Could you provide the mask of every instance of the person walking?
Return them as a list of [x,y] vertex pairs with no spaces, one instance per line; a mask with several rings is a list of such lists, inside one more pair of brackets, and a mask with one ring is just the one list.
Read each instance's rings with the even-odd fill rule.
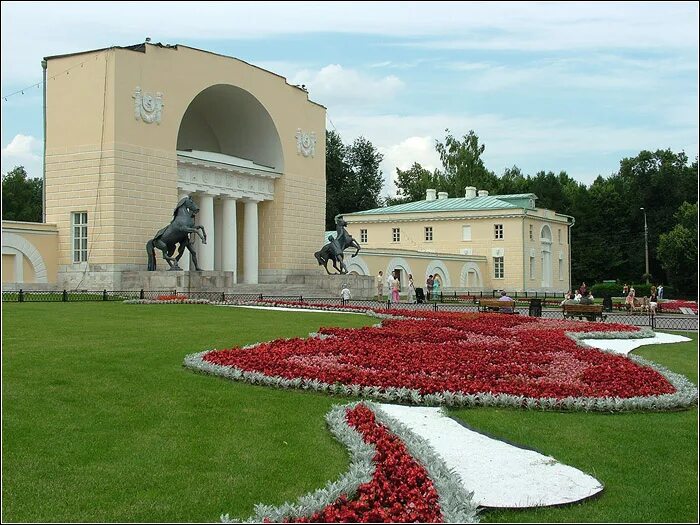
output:
[[400,299],[400,282],[397,277],[395,273],[392,282],[391,292],[392,294],[392,302],[396,304],[399,303]]
[[433,285],[434,281],[432,273],[431,275],[429,275],[426,281],[426,295],[427,295],[426,299],[430,302],[432,295]]
[[378,301],[382,301],[383,294],[384,282],[383,272],[380,270],[376,279],[377,291],[377,299]]
[[416,296],[415,285],[413,279],[412,274],[409,274],[408,291],[408,302],[411,303],[415,303],[416,301]]

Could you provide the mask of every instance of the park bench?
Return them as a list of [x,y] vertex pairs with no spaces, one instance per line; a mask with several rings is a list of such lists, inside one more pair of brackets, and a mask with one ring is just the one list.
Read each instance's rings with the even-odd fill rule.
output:
[[[515,300],[510,300],[504,301],[496,299],[480,299],[478,304],[480,312],[492,312],[511,313],[515,313]],[[503,312],[502,309],[508,310]]]
[[565,319],[577,317],[580,319],[585,316],[590,321],[595,321],[597,317],[602,321],[605,317],[603,314],[603,304],[563,304],[563,315]]

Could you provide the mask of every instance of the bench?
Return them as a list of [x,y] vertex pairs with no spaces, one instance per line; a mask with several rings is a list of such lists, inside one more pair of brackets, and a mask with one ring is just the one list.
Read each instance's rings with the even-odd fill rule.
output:
[[[480,299],[478,306],[480,312],[490,312],[511,313],[515,313],[515,300],[508,300],[504,301],[496,299]],[[506,309],[509,311],[503,311],[500,309]]]
[[580,319],[585,316],[590,321],[594,321],[599,317],[601,321],[605,319],[603,313],[603,304],[563,304],[563,315],[565,319],[577,317]]

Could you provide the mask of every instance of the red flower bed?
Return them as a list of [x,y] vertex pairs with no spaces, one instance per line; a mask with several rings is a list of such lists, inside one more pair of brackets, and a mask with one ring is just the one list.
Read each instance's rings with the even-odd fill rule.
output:
[[391,310],[387,312],[406,318],[385,320],[381,326],[356,329],[326,328],[319,332],[331,337],[271,341],[243,351],[238,348],[208,352],[203,358],[207,362],[289,379],[315,379],[330,385],[337,383],[381,388],[400,387],[419,390],[422,395],[448,391],[466,394],[486,393],[519,395],[536,398],[597,397],[630,397],[675,393],[675,388],[657,371],[640,365],[625,357],[578,346],[565,332],[633,332],[639,329],[626,325],[553,320],[502,314],[461,314]]
[[188,297],[184,295],[161,295],[157,296],[157,301],[183,301],[188,299]]
[[345,496],[308,518],[299,518],[294,522],[315,522],[328,523],[332,522],[399,523],[417,522],[426,523],[435,523],[443,521],[436,491],[425,469],[414,460],[401,440],[376,421],[374,413],[366,405],[360,404],[347,412],[346,418],[349,425],[354,428],[362,435],[365,442],[372,444],[377,448],[373,461],[377,465],[372,480],[359,486],[356,496],[350,501]]
[[673,311],[680,312],[680,307],[691,309],[696,315],[698,312],[698,304],[692,301],[676,300],[669,301],[665,301],[658,304],[664,312]]

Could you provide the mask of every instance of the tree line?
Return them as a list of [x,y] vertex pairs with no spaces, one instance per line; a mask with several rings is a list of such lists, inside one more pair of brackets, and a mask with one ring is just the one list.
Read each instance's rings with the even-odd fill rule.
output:
[[[357,139],[353,145],[345,146],[336,131],[328,132],[327,165],[327,229],[334,229],[334,215],[424,199],[428,188],[448,192],[450,197],[464,196],[466,186],[488,190],[491,195],[529,193],[537,195],[537,206],[575,217],[575,224],[571,231],[572,245],[572,282],[592,283],[615,279],[632,283],[643,282],[648,277],[651,282],[670,284],[681,294],[692,297],[697,295],[698,241],[698,158],[691,162],[684,152],[675,153],[669,149],[642,151],[636,156],[622,159],[618,171],[607,177],[598,176],[589,186],[577,181],[565,172],[540,171],[533,175],[525,175],[516,165],[499,175],[487,168],[483,160],[485,145],[480,143],[478,136],[473,130],[459,139],[446,130],[445,139],[434,144],[443,166],[431,171],[416,162],[407,170],[396,169],[397,196],[381,198],[382,177],[379,167],[382,157],[376,148],[364,138]],[[649,256],[649,275],[646,275],[645,248],[645,212],[646,216]],[[362,144],[362,151],[356,151],[355,144]],[[348,187],[343,184],[345,180],[351,181]]]
[[[445,139],[434,144],[443,166],[431,171],[416,163],[406,170],[396,169],[396,197],[382,197],[383,178],[380,168],[383,156],[368,139],[361,137],[346,145],[336,131],[326,131],[326,230],[335,230],[335,215],[424,199],[428,188],[449,192],[450,197],[463,196],[467,186],[488,190],[491,195],[523,193],[534,193],[538,197],[537,206],[575,217],[576,222],[572,230],[572,282],[585,281],[590,284],[610,279],[634,283],[646,280],[644,216],[646,212],[649,254],[649,279],[655,283],[670,284],[686,296],[697,296],[698,240],[698,158],[691,163],[684,152],[675,153],[670,150],[642,151],[636,156],[622,159],[618,172],[606,177],[599,176],[589,185],[576,181],[564,171],[557,173],[541,171],[527,176],[516,165],[497,175],[486,167],[482,158],[485,148],[473,130],[459,139],[446,130]],[[24,167],[18,166],[2,176],[2,219],[40,222],[42,217],[42,179],[28,177]]]

